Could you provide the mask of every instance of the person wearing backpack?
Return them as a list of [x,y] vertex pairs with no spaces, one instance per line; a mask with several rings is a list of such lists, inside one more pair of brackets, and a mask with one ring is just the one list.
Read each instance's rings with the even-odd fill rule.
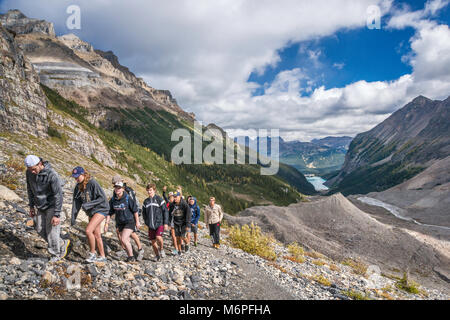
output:
[[174,248],[172,251],[173,256],[174,255],[178,255],[178,251],[182,249],[177,247],[177,242],[175,234],[175,231],[173,223],[173,217],[171,213],[171,206],[174,201],[174,192],[169,192],[168,197],[168,199],[166,195],[167,188],[165,185],[163,188],[163,195],[164,199],[166,202],[167,209],[169,213],[169,225],[170,233],[172,240]]
[[110,207],[110,210],[105,223],[104,231],[107,232],[109,223],[111,216],[115,215],[116,225],[119,232],[119,239],[125,248],[128,256],[126,260],[128,262],[134,262],[135,260],[132,247],[130,240],[131,235],[140,225],[138,214],[138,209],[134,201],[129,194],[125,192],[123,182],[116,182],[114,186],[114,194],[109,203]]
[[[193,196],[189,196],[188,199],[188,203],[192,213],[191,224],[191,231],[194,235],[194,246],[197,247],[198,243],[198,223],[200,216],[200,208],[197,203],[197,199]],[[189,245],[190,241],[190,233],[188,233],[187,240],[188,240],[187,244]]]
[[173,217],[173,222],[175,231],[175,235],[177,240],[177,246],[179,250],[177,254],[181,255],[181,242],[183,241],[186,243],[184,251],[188,253],[189,247],[186,237],[186,233],[190,232],[191,220],[191,211],[188,205],[182,197],[180,192],[176,192],[174,195],[175,199],[171,206],[170,210]]
[[[114,188],[115,183],[120,182],[122,182],[124,187],[125,192],[132,198],[138,208],[138,215],[140,216],[141,212],[141,208],[139,208],[139,202],[135,192],[131,187],[127,186],[127,185],[122,177],[118,175],[117,175],[112,178],[112,183]],[[130,237],[132,238],[135,243],[138,249],[137,253],[138,253],[136,260],[140,262],[143,258],[144,252],[144,248],[141,243],[139,237],[137,233],[139,229],[135,229],[137,230],[134,230]],[[119,239],[119,231],[116,227],[116,232]],[[126,249],[122,243],[121,241],[122,248],[126,251]],[[113,194],[114,196],[114,191]]]
[[163,244],[163,232],[168,230],[169,216],[165,200],[156,194],[156,185],[153,183],[147,185],[146,189],[149,197],[145,199],[143,204],[142,211],[144,220],[149,229],[149,233],[148,234],[156,257],[156,261],[160,261],[160,259],[165,257],[165,254]]

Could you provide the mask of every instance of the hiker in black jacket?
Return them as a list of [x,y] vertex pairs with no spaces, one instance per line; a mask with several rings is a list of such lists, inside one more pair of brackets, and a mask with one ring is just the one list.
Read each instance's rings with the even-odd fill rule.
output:
[[130,236],[135,230],[140,228],[140,225],[138,213],[138,208],[132,197],[127,193],[125,191],[123,182],[120,181],[115,183],[114,188],[114,194],[109,203],[110,207],[109,215],[107,217],[105,228],[105,232],[107,232],[109,222],[111,216],[115,215],[116,225],[119,232],[119,239],[128,254],[126,262],[131,262],[135,261],[132,246],[130,242]]
[[[113,188],[117,182],[123,182],[123,186],[125,191],[133,200],[138,208],[138,212],[140,216],[141,213],[141,209],[139,207],[139,202],[136,193],[131,187],[127,186],[127,185],[122,177],[118,175],[116,175],[112,178],[112,182]],[[141,243],[139,237],[137,233],[139,230],[136,228],[130,236],[133,240],[138,248],[136,260],[140,262],[143,258],[144,254],[144,248]],[[116,228],[116,232],[119,239],[120,240],[120,232],[118,228]],[[124,244],[120,241],[122,247],[125,251],[121,251],[126,253],[126,248],[125,248]],[[114,197],[115,193],[113,190],[113,195]],[[106,228],[106,223],[105,226]]]
[[[88,239],[90,250],[90,254],[86,261],[87,262],[107,262],[105,255],[101,234],[101,222],[108,216],[109,210],[109,205],[104,191],[95,179],[91,178],[90,174],[81,167],[75,167],[72,172],[72,176],[76,181],[77,183],[74,189],[73,197],[71,225],[75,225],[77,216],[81,208],[85,211],[89,218],[89,223],[86,228],[86,235]],[[100,257],[96,258],[96,245],[100,255]]]
[[179,250],[178,250],[174,227],[173,223],[173,219],[170,208],[171,205],[174,201],[174,192],[169,192],[168,197],[166,195],[167,188],[165,185],[163,188],[163,195],[164,199],[166,202],[166,206],[168,210],[169,214],[169,227],[174,249],[172,252],[173,255],[177,255]]
[[[170,211],[173,217],[173,222],[175,231],[175,235],[177,240],[177,245],[179,250],[178,253],[180,256],[181,252],[181,243],[182,239],[185,243],[188,243],[186,237],[186,233],[190,232],[191,216],[191,211],[188,205],[181,196],[181,192],[176,192],[174,195],[175,199],[170,208]],[[189,248],[188,244],[185,247],[185,252],[187,252]]]
[[161,258],[161,257],[165,257],[165,254],[163,246],[163,237],[162,239],[163,232],[168,230],[169,216],[167,208],[165,201],[158,195],[156,195],[156,184],[148,184],[146,189],[148,193],[149,197],[144,201],[142,209],[143,216],[145,223],[149,229],[149,239],[151,240],[153,249],[158,262]]

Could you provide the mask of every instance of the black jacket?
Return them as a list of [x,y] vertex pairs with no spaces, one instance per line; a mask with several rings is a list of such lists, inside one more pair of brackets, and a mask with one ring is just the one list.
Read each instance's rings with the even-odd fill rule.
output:
[[109,203],[110,208],[109,215],[111,216],[115,215],[116,224],[126,224],[135,221],[134,213],[138,213],[138,208],[136,203],[132,197],[128,193],[124,192],[123,196],[119,200],[116,194],[114,194]]
[[179,205],[174,202],[170,205],[170,213],[173,219],[173,221],[174,225],[181,226],[190,226],[191,224],[191,218],[192,214],[191,210],[189,206],[184,199],[181,199]]
[[63,193],[60,179],[58,175],[48,162],[43,162],[44,168],[40,173],[36,175],[27,170],[26,175],[27,190],[28,194],[30,208],[35,206],[40,210],[46,210],[50,208],[54,208],[54,215],[59,217],[62,208],[63,198]]
[[82,193],[79,189],[79,185],[77,184],[74,189],[72,209],[72,215],[71,224],[74,225],[78,214],[81,208],[85,211],[88,216],[91,217],[96,213],[100,213],[106,215],[109,213],[109,204],[106,196],[103,190],[96,180],[92,178],[89,181],[86,186],[86,190]]
[[142,209],[142,213],[144,220],[145,224],[151,229],[155,230],[162,225],[169,225],[169,216],[165,201],[160,196],[156,195],[152,198],[148,198],[144,201]]

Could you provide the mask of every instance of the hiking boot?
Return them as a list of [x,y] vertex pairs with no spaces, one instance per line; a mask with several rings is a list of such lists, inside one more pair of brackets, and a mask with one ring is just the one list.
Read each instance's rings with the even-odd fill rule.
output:
[[127,256],[126,262],[135,262],[136,261],[134,256],[129,256],[128,258]]
[[185,251],[185,253],[189,251],[189,245],[185,245],[184,253]]
[[159,262],[161,260],[161,256],[159,255],[158,254],[155,258],[155,262]]
[[96,258],[95,262],[107,262],[107,258],[105,257],[100,256]]
[[173,251],[172,249],[172,254],[174,255],[178,255],[178,250],[174,249]]
[[96,253],[89,253],[89,255],[88,257],[85,261],[88,263],[92,263],[96,261]]
[[181,247],[181,251],[184,252],[185,250],[185,244],[182,244]]
[[67,242],[66,246],[65,246],[63,255],[62,255],[61,259],[66,257],[71,249],[72,247],[71,241],[68,238]]
[[138,254],[136,259],[137,261],[141,261],[143,260],[144,252],[144,248],[142,247],[139,251],[138,249]]
[[198,245],[198,243],[196,242],[194,242],[194,246],[197,247]]

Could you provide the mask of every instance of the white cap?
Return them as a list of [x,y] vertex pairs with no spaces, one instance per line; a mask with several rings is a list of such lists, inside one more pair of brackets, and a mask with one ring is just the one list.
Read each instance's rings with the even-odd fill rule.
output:
[[35,166],[40,162],[40,158],[34,155],[28,155],[24,160],[26,167],[30,167]]
[[123,182],[119,181],[114,184],[115,188],[116,186],[121,187],[125,186],[124,185]]

